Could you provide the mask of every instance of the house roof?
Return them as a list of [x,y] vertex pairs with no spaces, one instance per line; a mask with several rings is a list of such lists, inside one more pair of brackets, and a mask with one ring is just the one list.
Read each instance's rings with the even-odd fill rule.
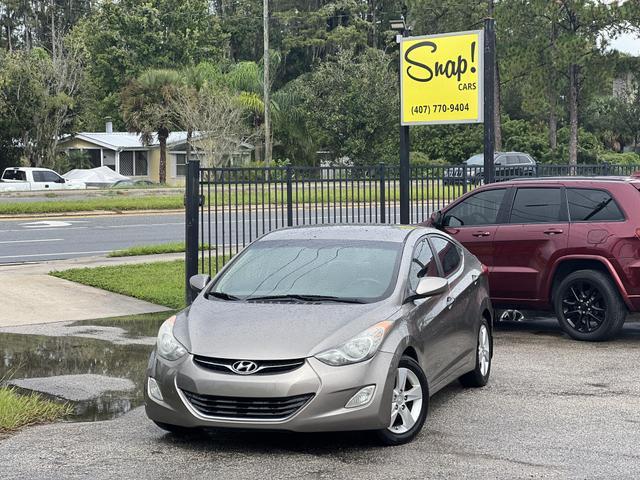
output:
[[[117,151],[134,149],[145,150],[151,148],[157,147],[159,143],[157,135],[153,135],[151,143],[148,145],[143,144],[140,135],[136,133],[124,132],[114,132],[110,133],[102,132],[80,132],[75,135],[67,137],[61,140],[60,144],[73,139],[79,139],[99,146],[105,148]],[[187,131],[178,131],[170,133],[167,139],[167,146],[170,147],[185,143],[187,138]],[[253,149],[253,145],[242,141],[241,146],[244,148]],[[193,132],[194,139],[200,136],[201,132]]]

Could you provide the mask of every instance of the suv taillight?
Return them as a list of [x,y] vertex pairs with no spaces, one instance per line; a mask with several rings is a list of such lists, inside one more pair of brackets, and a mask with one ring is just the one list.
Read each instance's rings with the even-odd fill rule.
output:
[[636,236],[639,240],[640,238],[640,228],[636,228],[635,233]]
[[[489,271],[489,268],[484,264],[481,265],[482,274],[484,275],[488,275]],[[636,232],[637,235],[640,229],[637,229]]]

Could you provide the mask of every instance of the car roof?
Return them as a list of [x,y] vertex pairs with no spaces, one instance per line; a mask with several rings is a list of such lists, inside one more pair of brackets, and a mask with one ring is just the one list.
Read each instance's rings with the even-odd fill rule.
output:
[[535,178],[527,177],[512,179],[503,182],[499,182],[499,184],[509,185],[527,183],[535,184],[554,183],[573,183],[616,182],[636,183],[640,182],[640,178],[628,176],[558,176],[552,177]]
[[349,225],[323,225],[301,226],[285,228],[268,233],[262,238],[270,240],[309,240],[313,239],[332,240],[356,240],[383,241],[403,243],[411,233],[417,230],[423,231],[426,233],[435,229],[414,225],[391,225],[369,224],[351,224]]
[[17,167],[8,167],[4,170],[8,170],[31,171],[52,171],[51,169],[39,167],[19,167],[15,166]]

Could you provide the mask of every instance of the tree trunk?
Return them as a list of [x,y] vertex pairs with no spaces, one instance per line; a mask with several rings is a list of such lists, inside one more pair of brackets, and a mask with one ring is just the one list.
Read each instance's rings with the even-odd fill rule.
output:
[[[552,64],[549,69],[548,98],[549,102],[548,137],[549,145],[551,150],[555,151],[557,147],[557,130],[558,126],[557,115],[557,102],[556,73]],[[557,36],[557,32],[555,23],[551,23],[550,32],[550,46],[555,49]]]
[[263,81],[264,93],[263,91],[264,114],[264,138],[265,146],[264,159],[266,166],[270,166],[272,153],[271,130],[270,90],[270,74],[269,69],[270,65],[269,44],[269,19],[268,0],[263,0],[263,75],[264,73]]
[[578,101],[579,89],[578,84],[579,66],[576,64],[571,64],[569,68],[569,120],[570,126],[569,149],[569,165],[577,165],[578,128]]
[[159,184],[166,184],[166,144],[168,133],[165,136],[164,132],[158,135],[160,147],[159,177]]

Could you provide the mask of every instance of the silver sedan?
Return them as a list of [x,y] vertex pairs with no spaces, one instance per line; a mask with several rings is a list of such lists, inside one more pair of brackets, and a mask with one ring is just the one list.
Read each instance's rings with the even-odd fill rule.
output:
[[147,416],[161,427],[174,433],[200,427],[315,431],[373,430],[384,444],[403,444],[417,435],[425,422],[430,396],[458,378],[465,387],[483,387],[489,379],[492,355],[492,313],[485,267],[461,245],[442,232],[422,227],[376,226],[326,226],[285,229],[266,234],[235,257],[212,279],[202,274],[191,278],[191,286],[201,292],[191,306],[166,321],[161,327],[149,362],[145,395]]

